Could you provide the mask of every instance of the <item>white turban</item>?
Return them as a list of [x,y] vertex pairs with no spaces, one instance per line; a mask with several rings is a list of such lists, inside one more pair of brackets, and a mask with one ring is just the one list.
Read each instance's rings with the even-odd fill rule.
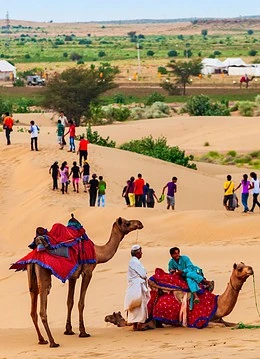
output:
[[141,249],[141,246],[137,244],[135,245],[133,245],[131,249],[131,251],[137,251]]

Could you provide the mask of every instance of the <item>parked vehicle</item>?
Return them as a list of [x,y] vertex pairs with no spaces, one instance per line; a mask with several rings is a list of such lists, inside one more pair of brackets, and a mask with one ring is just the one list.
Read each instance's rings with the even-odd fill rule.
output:
[[30,86],[44,86],[45,84],[45,79],[42,78],[38,75],[29,75],[31,76],[27,76],[27,85]]

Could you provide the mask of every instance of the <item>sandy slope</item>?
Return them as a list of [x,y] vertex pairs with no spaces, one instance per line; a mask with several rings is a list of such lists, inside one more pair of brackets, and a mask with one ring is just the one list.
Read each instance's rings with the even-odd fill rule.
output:
[[[216,281],[215,293],[220,293],[224,290],[234,262],[243,261],[253,266],[255,270],[258,298],[260,293],[259,288],[259,241],[260,225],[258,209],[253,215],[242,215],[240,210],[233,213],[225,212],[222,207],[222,184],[228,170],[238,182],[244,171],[236,168],[199,164],[197,172],[158,160],[114,149],[91,146],[89,161],[93,172],[104,175],[108,185],[106,208],[89,208],[87,195],[82,192],[74,195],[71,188],[68,195],[53,193],[48,168],[57,159],[60,163],[66,159],[70,166],[77,156],[57,149],[55,127],[47,115],[17,116],[23,124],[28,124],[30,119],[35,118],[41,127],[40,140],[40,152],[29,151],[29,136],[27,132],[13,132],[12,137],[13,144],[7,148],[3,134],[0,139],[1,188],[0,223],[2,228],[0,246],[0,283],[1,287],[0,358],[76,358],[113,357],[115,352],[118,358],[142,357],[146,358],[171,357],[176,354],[180,358],[226,358],[232,355],[254,359],[259,358],[259,330],[246,330],[236,331],[220,328],[208,328],[202,331],[182,328],[171,328],[141,333],[133,333],[130,328],[115,328],[104,322],[104,316],[115,310],[123,310],[123,301],[126,284],[126,274],[130,246],[138,241],[144,250],[143,262],[150,276],[156,267],[167,268],[169,246],[177,245],[197,264],[204,268],[207,277]],[[90,238],[99,245],[107,241],[113,221],[119,216],[141,219],[144,229],[125,238],[114,258],[106,264],[97,267],[87,295],[85,317],[88,331],[94,336],[88,339],[80,339],[76,336],[68,337],[63,336],[66,312],[66,286],[54,278],[49,302],[49,321],[56,339],[61,344],[61,348],[51,349],[37,345],[37,340],[29,314],[30,306],[26,273],[17,273],[8,270],[10,264],[28,252],[27,244],[33,239],[36,226],[50,227],[57,222],[66,223],[72,211],[84,225]],[[177,144],[184,149],[204,150],[202,138],[209,132],[211,137],[206,139],[213,143],[219,151],[244,148],[251,150],[257,149],[256,139],[258,126],[257,119],[227,118],[181,118],[150,120],[99,128],[99,132],[114,139],[119,143],[131,138],[141,137],[150,133],[154,135],[166,134],[171,144]],[[126,208],[121,197],[121,190],[127,178],[141,171],[159,195],[164,184],[175,174],[178,178],[178,189],[175,212],[165,210],[165,203],[157,204],[155,209]],[[237,305],[227,320],[260,324],[254,301],[253,283],[251,277],[244,286]],[[74,328],[77,334],[77,311],[76,306],[73,315]],[[231,134],[234,142],[230,145]]]

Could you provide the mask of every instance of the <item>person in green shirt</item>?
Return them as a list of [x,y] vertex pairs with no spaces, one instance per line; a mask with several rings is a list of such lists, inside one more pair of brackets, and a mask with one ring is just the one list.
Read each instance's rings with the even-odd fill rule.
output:
[[60,119],[59,118],[57,125],[57,131],[56,129],[57,135],[57,139],[60,146],[60,149],[63,149],[64,145],[63,139],[64,135],[64,126],[62,124]]
[[105,205],[105,199],[106,187],[106,183],[103,179],[103,176],[99,176],[98,193],[98,207],[100,207],[100,204],[103,208]]

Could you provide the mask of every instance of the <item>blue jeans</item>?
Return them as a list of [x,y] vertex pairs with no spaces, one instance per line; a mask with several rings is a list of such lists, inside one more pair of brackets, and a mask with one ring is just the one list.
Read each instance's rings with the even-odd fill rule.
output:
[[70,137],[69,139],[70,145],[70,151],[75,151],[75,146],[74,137]]
[[100,195],[102,194],[98,194],[98,207],[100,207],[100,203],[102,207],[105,207],[105,195],[104,194]]
[[242,203],[244,207],[244,211],[249,211],[248,204],[247,205],[249,194],[250,193],[242,193],[241,197]]

